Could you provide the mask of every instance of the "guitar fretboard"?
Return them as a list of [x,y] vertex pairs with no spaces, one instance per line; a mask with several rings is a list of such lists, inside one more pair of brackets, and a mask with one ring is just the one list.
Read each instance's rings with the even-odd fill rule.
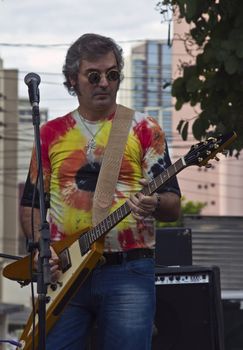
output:
[[[130,214],[131,210],[127,202],[126,202],[114,211],[106,218],[93,228],[82,235],[79,239],[79,243],[82,255],[86,253],[90,249],[91,245],[105,234],[114,227],[122,220],[128,215]],[[146,195],[151,195],[170,180],[174,176],[187,166],[186,165],[184,158],[182,157],[157,176],[146,185],[140,192]]]

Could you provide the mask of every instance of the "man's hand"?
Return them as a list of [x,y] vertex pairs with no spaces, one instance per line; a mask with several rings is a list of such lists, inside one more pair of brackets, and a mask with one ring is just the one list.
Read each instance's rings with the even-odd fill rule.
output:
[[[136,220],[141,220],[146,217],[152,214],[153,214],[157,207],[158,203],[158,198],[156,194],[150,195],[152,196],[147,196],[141,193],[137,193],[136,195],[131,195],[127,202],[128,202],[129,205],[131,209],[131,212],[133,216]],[[145,186],[147,185],[149,181],[145,179],[142,179],[138,182],[142,185]]]
[[[51,253],[51,257],[49,261],[50,266],[51,278],[51,282],[54,283],[58,280],[61,274],[61,272],[59,264],[59,259],[56,253],[52,247],[50,247]],[[34,256],[34,267],[37,271],[38,267],[38,261],[39,251],[37,251]]]

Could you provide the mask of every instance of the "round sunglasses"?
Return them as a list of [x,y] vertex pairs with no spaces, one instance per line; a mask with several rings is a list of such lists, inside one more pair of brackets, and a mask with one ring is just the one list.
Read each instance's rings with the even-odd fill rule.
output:
[[[89,73],[87,77],[90,84],[98,84],[100,82],[101,78],[101,73],[97,71],[93,71]],[[107,80],[110,81],[116,81],[120,79],[120,75],[119,71],[115,70],[111,70],[106,73],[105,74]]]

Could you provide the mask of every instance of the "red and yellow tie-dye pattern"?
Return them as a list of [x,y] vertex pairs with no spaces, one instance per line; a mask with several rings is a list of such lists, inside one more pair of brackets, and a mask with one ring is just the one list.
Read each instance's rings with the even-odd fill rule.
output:
[[[109,116],[105,121],[94,123],[87,121],[85,126],[76,110],[67,115],[48,122],[41,129],[42,160],[45,192],[50,194],[50,206],[48,215],[52,239],[57,240],[61,239],[68,235],[80,232],[91,227],[92,201],[98,176],[114,115]],[[141,189],[139,182],[140,178],[154,176],[153,167],[163,164],[164,150],[164,133],[154,119],[143,114],[136,112],[131,126],[122,162],[111,211],[119,207],[124,203],[131,193],[135,193]],[[141,247],[151,247],[154,243],[154,220],[148,217],[141,222],[136,222],[130,214],[106,235],[105,250],[118,251]],[[36,167],[35,152],[33,152],[30,170],[31,183],[35,182],[37,171]],[[95,147],[87,154],[87,143],[95,135]]]

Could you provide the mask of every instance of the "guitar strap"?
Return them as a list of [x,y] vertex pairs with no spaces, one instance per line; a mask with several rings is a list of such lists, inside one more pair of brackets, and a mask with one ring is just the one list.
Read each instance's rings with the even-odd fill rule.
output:
[[131,125],[134,113],[135,111],[122,105],[117,105],[117,107],[111,129],[107,146],[104,155],[95,191],[93,200],[92,223],[94,226],[96,225],[108,216],[110,208],[112,204],[115,188],[118,178],[123,155],[128,135]]

